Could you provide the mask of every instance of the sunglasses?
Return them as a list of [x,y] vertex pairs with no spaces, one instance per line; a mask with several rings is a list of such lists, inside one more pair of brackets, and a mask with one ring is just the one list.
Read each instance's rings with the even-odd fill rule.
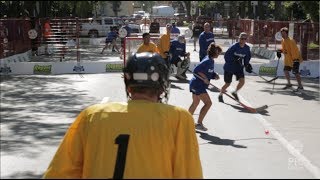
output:
[[247,40],[247,38],[239,38],[242,40]]

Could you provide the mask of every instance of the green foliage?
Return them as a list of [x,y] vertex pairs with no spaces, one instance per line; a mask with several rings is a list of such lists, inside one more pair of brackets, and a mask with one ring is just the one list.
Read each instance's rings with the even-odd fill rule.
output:
[[300,4],[301,2],[301,7],[302,7],[304,12],[306,13],[308,17],[310,17],[312,21],[319,22],[319,1],[301,1]]

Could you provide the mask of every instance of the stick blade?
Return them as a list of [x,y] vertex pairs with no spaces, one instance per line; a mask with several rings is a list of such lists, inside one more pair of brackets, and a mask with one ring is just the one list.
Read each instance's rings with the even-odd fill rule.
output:
[[277,75],[276,77],[272,79],[267,81],[268,82],[270,83],[271,82],[279,78]]
[[268,105],[265,105],[257,108],[255,108],[256,112],[258,112],[266,110],[268,107]]

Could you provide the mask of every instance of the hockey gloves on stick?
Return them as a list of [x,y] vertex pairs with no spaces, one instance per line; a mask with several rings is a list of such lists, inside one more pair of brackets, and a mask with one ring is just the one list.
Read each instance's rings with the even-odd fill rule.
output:
[[277,54],[277,56],[280,60],[281,56],[281,50],[277,50],[276,52]]
[[251,73],[252,73],[252,67],[250,63],[246,65],[245,68],[246,72]]
[[300,63],[298,59],[296,59],[293,61],[293,65],[292,72],[294,74],[298,74],[299,72],[299,67]]

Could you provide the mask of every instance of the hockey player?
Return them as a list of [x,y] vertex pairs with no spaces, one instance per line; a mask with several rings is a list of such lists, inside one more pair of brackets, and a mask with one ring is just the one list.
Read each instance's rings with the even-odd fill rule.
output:
[[234,99],[239,100],[237,93],[243,86],[245,82],[243,69],[245,66],[245,70],[249,73],[252,73],[252,67],[250,63],[251,57],[250,47],[246,44],[247,36],[246,32],[242,32],[239,36],[239,42],[234,43],[226,52],[224,56],[225,62],[223,69],[224,67],[224,79],[225,83],[221,89],[219,96],[218,95],[219,102],[224,102],[223,99],[223,94],[230,85],[231,84],[233,75],[237,76],[236,77],[236,80],[239,81],[235,91],[231,94],[236,98]]
[[302,90],[304,89],[301,82],[301,77],[299,71],[299,67],[302,60],[300,53],[295,41],[289,37],[288,36],[288,29],[289,28],[285,27],[280,30],[282,37],[283,38],[281,43],[282,47],[282,48],[277,51],[277,55],[280,59],[281,55],[281,51],[285,55],[284,62],[284,72],[287,83],[285,87],[282,88],[285,89],[292,87],[292,85],[290,81],[290,77],[289,72],[292,71],[292,72],[295,76],[298,83],[298,86],[296,91]]
[[[168,60],[169,57],[168,57],[170,46],[171,36],[171,32],[172,26],[171,24],[167,24],[166,27],[166,34],[162,34],[160,38],[159,44],[157,45],[161,56],[163,59]],[[170,63],[168,62],[167,62],[168,64]]]
[[[177,72],[175,77],[180,80],[184,80],[187,79],[186,72],[189,67],[190,63],[190,53],[188,52],[186,52],[186,41],[184,36],[183,35],[179,35],[177,40],[170,41],[172,42],[171,43],[169,52],[171,57],[170,62],[171,65],[175,65],[177,68]],[[180,58],[183,57],[183,60]]]
[[109,30],[111,30],[107,35],[106,39],[105,40],[105,45],[100,54],[103,54],[104,50],[108,48],[110,48],[110,47],[112,44],[115,49],[116,47],[117,52],[120,53],[120,49],[118,47],[116,43],[116,40],[118,36],[117,31],[118,30],[112,27],[110,27],[111,29]]
[[196,109],[199,104],[200,100],[204,103],[204,106],[201,108],[197,123],[195,128],[199,130],[206,131],[207,129],[203,124],[203,120],[206,114],[210,108],[212,104],[212,102],[206,90],[208,88],[211,79],[215,79],[217,80],[220,78],[218,74],[214,72],[214,58],[216,58],[221,54],[222,50],[221,46],[216,45],[213,43],[211,43],[208,48],[207,53],[208,55],[204,57],[203,61],[194,68],[193,73],[198,75],[202,77],[202,79],[194,75],[192,79],[190,81],[190,85],[189,87],[192,94],[192,103],[189,108],[189,112],[193,115]]
[[200,62],[201,62],[203,58],[207,55],[207,50],[209,45],[213,42],[215,42],[214,38],[214,34],[210,31],[210,27],[211,27],[209,23],[205,23],[204,26],[204,31],[200,34],[199,39],[199,48],[200,46],[199,52],[199,56]]
[[110,102],[99,104],[89,106],[81,112],[68,130],[53,159],[44,175],[44,178],[63,179],[69,178],[74,179],[86,178],[89,179],[165,179],[199,179],[203,178],[199,152],[199,147],[194,126],[194,121],[189,112],[182,108],[162,103],[162,95],[167,93],[169,78],[166,63],[159,54],[147,53],[135,54],[129,58],[123,70],[124,76],[124,82],[128,100],[127,102]]
[[150,34],[148,33],[144,33],[143,36],[143,42],[139,47],[137,50],[137,53],[145,52],[158,53],[159,53],[159,51],[156,45],[157,44],[155,44],[152,42],[150,42]]

